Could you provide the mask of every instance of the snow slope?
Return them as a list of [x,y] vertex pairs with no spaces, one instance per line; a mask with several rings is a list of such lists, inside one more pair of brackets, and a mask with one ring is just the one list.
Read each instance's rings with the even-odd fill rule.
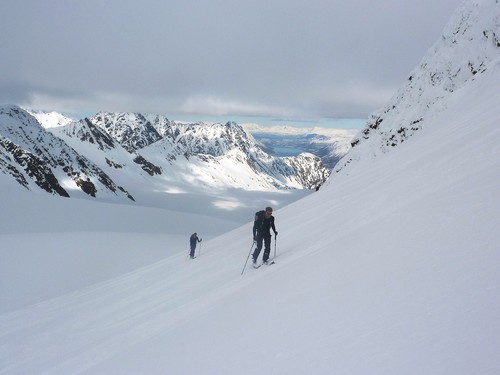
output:
[[51,112],[39,110],[24,109],[29,113],[37,119],[44,128],[49,128],[63,126],[70,124],[76,120],[54,111]]
[[271,205],[277,208],[282,207],[311,193],[303,190],[291,190],[283,192],[249,192],[238,190],[213,191],[209,192],[192,190],[170,192],[167,197],[161,193],[140,196],[143,206],[105,203],[79,199],[71,200],[37,194],[21,189],[16,182],[0,174],[1,207],[0,224],[0,314],[17,309],[112,278],[170,256],[187,252],[189,236],[196,230],[205,241],[242,225],[252,219],[256,208]]
[[[203,242],[199,258],[186,262],[185,252],[168,251],[156,262],[87,287],[0,315],[0,374],[360,374],[500,374],[500,331],[499,318],[500,262],[498,226],[500,222],[500,160],[498,146],[500,139],[500,59],[495,60],[482,72],[440,100],[440,110],[429,116],[421,129],[389,152],[363,158],[334,175],[317,193],[275,211],[278,234],[276,264],[256,270],[249,268],[240,276],[251,242],[251,222]],[[48,235],[68,246],[84,239],[67,231],[44,230],[32,239],[10,227],[0,240],[25,241],[25,246],[35,249],[42,235]],[[144,250],[160,245],[147,236],[142,221],[156,222],[149,212],[138,209],[129,215],[139,222],[135,235],[144,240]],[[124,217],[119,205],[108,205],[108,215]],[[32,206],[19,208],[19,218],[36,209]],[[104,251],[112,245],[106,241],[94,244]],[[482,3],[499,6],[494,0],[486,0]],[[21,270],[27,261],[18,258]],[[90,221],[95,218],[82,213]],[[31,227],[42,228],[38,222]],[[199,222],[193,217],[192,226]]]
[[[395,151],[357,166],[356,173],[332,180],[323,190],[275,212],[279,233],[277,265],[240,273],[251,243],[250,224],[203,243],[201,257],[186,263],[184,253],[168,254],[158,262],[107,281],[0,316],[2,374],[50,373],[129,374],[193,374],[269,373],[362,374],[496,374],[500,369],[497,353],[500,346],[498,289],[500,285],[498,242],[500,168],[498,154],[500,106],[498,89],[488,82],[500,82],[500,68],[498,64],[485,75],[449,99],[448,110],[435,117],[432,124]],[[71,242],[62,235],[59,240]]]

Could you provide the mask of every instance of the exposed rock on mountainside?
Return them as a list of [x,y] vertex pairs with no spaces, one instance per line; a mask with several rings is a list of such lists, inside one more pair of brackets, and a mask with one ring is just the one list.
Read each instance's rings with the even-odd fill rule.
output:
[[158,127],[163,119],[166,121],[168,126],[169,121],[163,117],[154,115],[152,116],[135,113],[98,113],[90,119],[90,122],[102,129],[125,148],[130,152],[143,148],[161,139],[162,137],[153,125],[154,122]]
[[297,171],[299,171],[298,176],[303,179],[300,181],[302,185],[306,186],[311,189],[316,188],[322,184],[329,176],[330,172],[321,167],[321,159],[309,153],[303,153],[296,157],[284,157],[285,162]]
[[[262,149],[255,139],[238,124],[231,122],[225,124],[187,123],[172,122],[162,116],[156,115],[100,113],[89,120],[104,130],[130,151],[141,152],[141,160],[146,160],[164,171],[179,175],[178,170],[186,168],[184,160],[191,161],[192,175],[202,176],[198,180],[204,184],[252,189],[279,188],[312,188],[311,181],[324,180],[329,174],[329,169],[321,163],[320,159],[311,155],[307,158],[301,157],[293,161],[270,155]],[[235,169],[250,175],[245,177],[234,174]],[[255,182],[248,183],[248,177]]]
[[[328,177],[329,170],[317,156],[309,155],[285,159],[266,153],[258,142],[238,124],[230,122],[225,124],[185,123],[172,122],[160,115],[148,115],[129,113],[100,113],[91,118],[71,122],[67,117],[48,114],[53,121],[61,121],[64,125],[58,126],[45,118],[44,112],[28,112],[16,106],[4,106],[0,114],[1,136],[0,170],[13,178],[28,189],[40,188],[50,193],[65,196],[73,196],[79,191],[93,197],[125,197],[135,200],[122,186],[126,186],[128,190],[138,188],[145,190],[162,188],[163,185],[182,184],[220,188],[240,188],[253,190],[314,188]],[[40,126],[42,121],[47,128]]]
[[29,189],[29,184],[28,179],[31,178],[35,184],[47,192],[65,197],[69,197],[69,195],[60,185],[57,179],[44,161],[31,153],[23,149],[9,140],[2,137],[0,137],[0,152],[0,168],[4,173],[12,175],[19,184]]
[[0,108],[0,136],[2,148],[0,148],[0,168],[5,174],[13,176],[20,184],[29,189],[36,186],[48,192],[66,197],[73,195],[67,192],[81,191],[93,197],[109,195],[126,197],[133,200],[132,196],[121,187],[116,185],[104,171],[89,160],[78,153],[64,142],[42,127],[36,119],[24,110],[16,106],[5,106]]
[[[478,75],[484,73],[492,63],[500,57],[500,20],[492,7],[500,7],[498,0],[476,1],[466,4],[457,10],[438,41],[431,47],[419,65],[409,76],[405,86],[398,91],[385,108],[372,114],[365,128],[352,142],[353,148],[337,167],[335,171],[339,171],[352,161],[361,158],[361,154],[367,150],[372,154],[384,153],[403,142],[425,126],[428,119],[444,110],[443,98],[458,90]],[[368,142],[370,147],[358,147]]]

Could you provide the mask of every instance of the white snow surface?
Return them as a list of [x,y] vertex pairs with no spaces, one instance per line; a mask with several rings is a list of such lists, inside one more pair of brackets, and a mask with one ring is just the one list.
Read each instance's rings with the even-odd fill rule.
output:
[[[12,181],[0,177],[2,215],[0,225],[0,374],[385,374],[500,374],[500,313],[500,151],[500,59],[492,61],[485,70],[441,100],[439,110],[428,114],[423,128],[391,151],[374,156],[366,151],[356,163],[334,174],[320,190],[274,211],[278,233],[271,250],[277,254],[275,265],[241,271],[252,245],[252,213],[265,207],[263,201],[247,209],[248,222],[237,215],[228,220],[228,210],[205,210],[201,195],[189,202],[184,210],[101,203],[52,197],[20,190]],[[195,231],[203,238],[196,260],[186,260],[189,235]],[[228,192],[235,206],[248,200],[248,192]]]
[[[0,314],[0,374],[260,374],[495,374],[499,372],[500,261],[498,225],[500,221],[499,131],[500,93],[488,80],[500,81],[499,65],[489,74],[452,96],[448,110],[435,117],[430,125],[395,151],[357,165],[350,175],[339,175],[320,191],[274,212],[278,232],[276,265],[240,273],[251,246],[251,223],[203,242],[197,259],[186,261],[188,226],[202,235],[212,233],[208,224],[198,216],[131,206],[108,205],[14,192],[3,196],[2,206],[10,208],[2,223],[2,286],[7,282],[10,290],[2,289],[2,298],[11,293],[24,300],[29,299],[31,274],[39,275],[36,284],[77,283],[76,277],[92,278],[87,273],[105,273],[101,282]],[[151,263],[121,274],[113,258],[143,257]],[[51,220],[43,222],[41,211]]]
[[75,120],[60,113],[52,111],[52,112],[37,110],[26,109],[26,111],[35,117],[40,123],[44,128],[50,128],[68,125],[69,124],[75,121]]

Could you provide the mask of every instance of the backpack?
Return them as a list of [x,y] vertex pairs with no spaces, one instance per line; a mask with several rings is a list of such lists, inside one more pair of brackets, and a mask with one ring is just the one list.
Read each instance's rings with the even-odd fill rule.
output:
[[256,222],[260,222],[261,225],[265,215],[265,210],[262,210],[257,212],[256,211],[254,221]]

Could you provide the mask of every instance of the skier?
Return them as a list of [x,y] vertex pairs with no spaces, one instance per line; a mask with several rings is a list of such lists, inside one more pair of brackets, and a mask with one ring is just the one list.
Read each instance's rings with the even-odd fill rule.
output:
[[256,244],[256,248],[253,254],[253,263],[254,267],[257,267],[257,260],[262,248],[263,242],[265,246],[263,257],[263,262],[268,265],[268,260],[270,255],[271,243],[271,236],[270,229],[272,228],[276,237],[278,233],[276,230],[274,222],[274,217],[272,216],[273,210],[271,207],[266,207],[266,209],[256,213],[253,228],[253,239]]
[[190,238],[190,258],[193,259],[194,259],[196,246],[197,246],[197,242],[201,242],[202,240],[203,239],[199,239],[196,232],[192,234]]

